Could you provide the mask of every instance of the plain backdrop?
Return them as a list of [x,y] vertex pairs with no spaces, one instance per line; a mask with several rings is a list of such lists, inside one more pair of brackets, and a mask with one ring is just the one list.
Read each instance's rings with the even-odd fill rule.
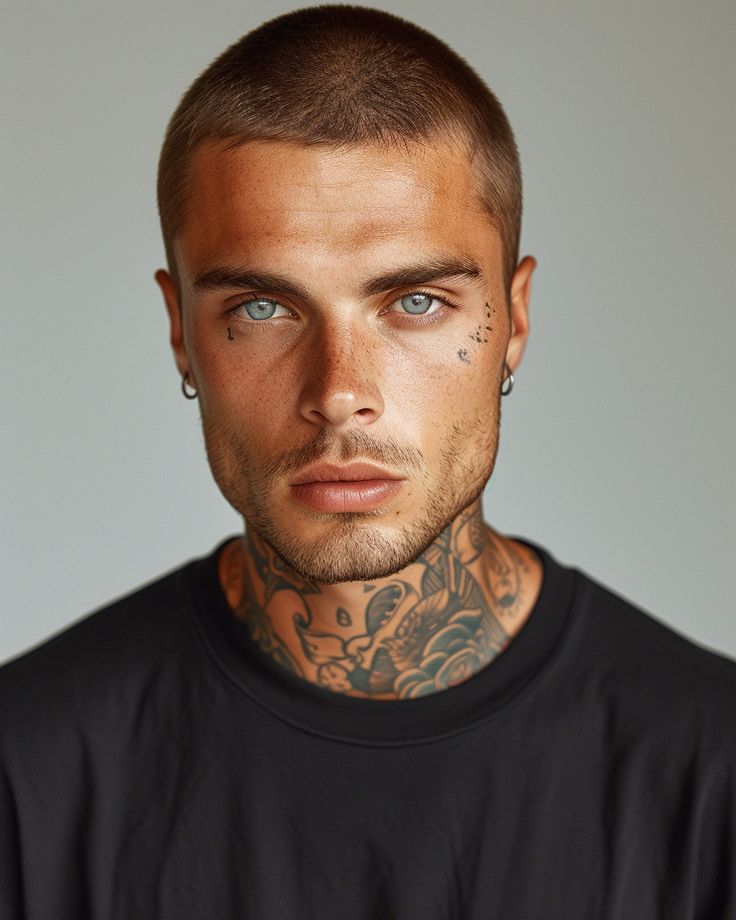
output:
[[[616,3],[567,0],[457,0],[453,2],[377,3],[438,33],[471,62],[501,98],[517,134],[525,177],[524,251],[539,258],[532,303],[533,334],[513,394],[505,401],[499,461],[484,498],[487,518],[496,528],[539,541],[563,562],[575,564],[699,642],[735,657],[734,392],[734,172],[735,6],[730,0],[620,0]],[[290,4],[257,2],[32,2],[4,4],[0,60],[2,83],[2,330],[0,341],[2,452],[2,559],[0,659],[16,655],[106,601],[211,548],[241,526],[208,475],[195,404],[184,401],[168,346],[165,314],[152,273],[164,263],[155,207],[155,167],[165,123],[189,82],[227,45],[263,20],[292,8]]]

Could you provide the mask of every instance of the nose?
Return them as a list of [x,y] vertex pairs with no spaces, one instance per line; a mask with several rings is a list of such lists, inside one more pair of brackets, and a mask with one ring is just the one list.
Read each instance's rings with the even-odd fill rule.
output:
[[376,372],[376,356],[374,347],[366,335],[362,335],[345,322],[328,329],[323,325],[310,343],[309,353],[304,365],[304,383],[300,394],[299,413],[311,423],[324,427],[336,427],[356,424],[369,426],[383,415],[384,405]]

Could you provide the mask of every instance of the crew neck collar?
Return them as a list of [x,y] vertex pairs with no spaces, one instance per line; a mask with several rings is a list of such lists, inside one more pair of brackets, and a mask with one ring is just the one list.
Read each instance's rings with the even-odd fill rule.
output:
[[389,746],[427,742],[468,730],[482,721],[499,716],[532,687],[550,667],[573,615],[578,573],[559,564],[545,548],[514,536],[536,553],[543,564],[543,579],[539,596],[526,622],[501,654],[466,681],[448,689],[411,700],[376,700],[352,697],[319,686],[286,670],[261,650],[244,625],[231,611],[219,582],[217,564],[219,553],[233,537],[222,542],[210,555],[193,562],[184,570],[185,592],[191,599],[199,635],[221,669],[249,698],[281,720],[307,732],[340,741],[379,746]]

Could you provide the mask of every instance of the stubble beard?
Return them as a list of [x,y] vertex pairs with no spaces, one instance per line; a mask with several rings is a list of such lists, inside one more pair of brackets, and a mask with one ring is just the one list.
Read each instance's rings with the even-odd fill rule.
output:
[[[485,436],[481,436],[471,459],[471,466],[460,462],[460,446],[468,435],[460,424],[454,423],[441,454],[440,470],[434,482],[419,451],[381,443],[380,455],[361,432],[337,436],[326,430],[312,444],[277,461],[264,470],[258,471],[244,441],[202,417],[208,459],[214,477],[225,498],[244,519],[248,530],[258,535],[301,578],[314,584],[330,585],[345,582],[367,582],[393,575],[415,562],[457,517],[480,497],[493,471],[498,447],[499,411]],[[289,531],[273,512],[273,484],[287,468],[292,472],[299,467],[292,462],[296,455],[304,458],[299,466],[326,456],[325,446],[338,444],[342,446],[329,454],[345,462],[359,455],[394,467],[401,456],[408,474],[415,484],[426,491],[426,497],[413,519],[397,527],[389,537],[369,521],[382,515],[382,510],[317,515],[328,523],[324,533],[309,540]],[[479,415],[476,419],[475,433],[484,431]]]

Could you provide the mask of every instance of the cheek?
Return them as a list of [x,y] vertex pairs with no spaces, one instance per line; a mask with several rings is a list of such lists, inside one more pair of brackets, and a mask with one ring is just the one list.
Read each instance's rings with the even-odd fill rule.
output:
[[279,430],[280,415],[277,408],[283,403],[282,380],[253,367],[241,350],[225,338],[222,344],[209,343],[192,350],[190,359],[199,394],[199,404],[202,421],[212,443],[238,445],[238,449],[244,449],[255,458],[268,454],[269,445]]
[[501,344],[491,341],[473,345],[464,343],[464,334],[460,333],[442,345],[389,362],[385,367],[384,392],[387,408],[394,416],[391,421],[399,430],[423,443],[423,450],[430,454],[441,451],[450,431],[460,429],[467,437],[468,443],[476,443],[476,434],[485,439],[494,433],[497,422],[499,393],[497,381],[502,353]]
[[274,371],[278,365],[275,358],[268,359],[266,349],[244,349],[242,338],[233,324],[228,325],[226,320],[217,323],[205,315],[198,320],[191,321],[187,328],[187,353],[200,395],[201,410],[220,415],[231,411],[242,417],[256,416],[268,407],[278,389],[278,381]]

